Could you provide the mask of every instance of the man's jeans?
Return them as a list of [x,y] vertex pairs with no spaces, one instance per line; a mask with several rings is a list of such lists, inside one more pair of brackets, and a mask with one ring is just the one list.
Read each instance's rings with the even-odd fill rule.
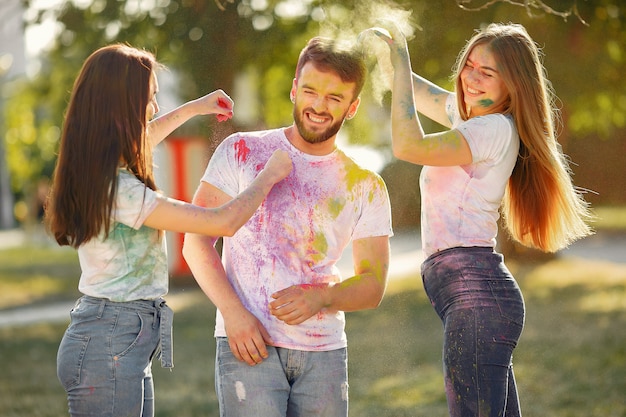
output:
[[432,255],[422,264],[422,274],[425,290],[435,310],[442,320],[444,327],[443,357],[445,385],[450,415],[454,417],[475,417],[499,416],[516,417],[521,415],[512,364],[512,355],[523,329],[525,309],[521,292],[515,280],[503,263],[503,257],[489,248],[475,248],[451,248]]
[[252,366],[237,360],[232,353],[226,338],[217,338],[216,367],[216,390],[219,403],[221,417],[311,417],[315,416],[334,417],[346,417],[348,413],[347,348],[321,352],[303,351],[267,346],[269,357],[259,364]]
[[81,298],[71,313],[71,322],[61,341],[57,357],[57,376],[67,392],[70,416],[126,417],[131,416],[154,417],[154,391],[151,368],[152,359],[161,352],[163,367],[172,367],[171,332],[173,313],[163,300],[126,302],[120,303],[86,296]]

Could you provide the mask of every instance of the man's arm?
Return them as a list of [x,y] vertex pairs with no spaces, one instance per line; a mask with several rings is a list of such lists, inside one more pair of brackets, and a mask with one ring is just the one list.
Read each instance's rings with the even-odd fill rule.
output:
[[333,285],[325,284],[316,285],[310,284],[295,285],[277,292],[273,296],[274,300],[270,304],[271,313],[279,319],[290,325],[299,324],[305,321],[323,309],[335,311],[353,311],[376,308],[380,303],[384,295],[387,283],[389,263],[389,236],[384,236],[359,239],[353,242],[353,259],[355,275],[339,283]]
[[[259,363],[268,355],[265,345],[271,343],[270,336],[262,324],[245,308],[228,280],[219,255],[214,245],[216,238],[195,234],[186,234],[183,249],[183,255],[195,279],[202,290],[220,311],[224,318],[226,330],[230,347],[234,355],[240,360],[252,365]],[[229,196],[215,187],[205,182],[201,182],[193,198],[193,204],[208,207],[217,207],[231,200]]]

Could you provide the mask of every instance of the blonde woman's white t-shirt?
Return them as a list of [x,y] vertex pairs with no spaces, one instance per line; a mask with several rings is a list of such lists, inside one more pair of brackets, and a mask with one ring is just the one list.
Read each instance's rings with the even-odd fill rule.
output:
[[130,172],[120,169],[118,173],[118,187],[108,236],[105,240],[103,233],[80,246],[77,251],[82,272],[79,283],[79,290],[84,294],[95,297],[108,299],[118,302],[156,299],[166,294],[168,290],[168,269],[165,236],[160,237],[157,230],[142,225],[146,218],[157,206],[157,193],[147,187]]
[[[344,312],[323,311],[299,325],[288,325],[271,315],[268,307],[273,293],[296,284],[337,283],[343,280],[336,264],[351,240],[371,237],[392,235],[390,204],[386,187],[380,175],[359,166],[339,149],[326,156],[315,156],[303,153],[291,145],[282,129],[232,134],[216,150],[202,179],[233,197],[245,189],[262,169],[274,150],[282,149],[288,152],[295,168],[286,179],[275,185],[263,203],[249,221],[230,238],[224,238],[223,263],[229,280],[245,307],[261,321],[270,334],[276,346],[307,351],[323,351],[346,347]],[[216,321],[215,337],[226,337],[223,317],[218,309]]]
[[442,167],[424,166],[420,175],[421,205],[421,229],[422,247],[426,256],[451,247],[470,247],[474,246],[495,247],[499,214],[499,210],[508,180],[516,163],[519,147],[519,137],[512,117],[508,115],[494,114],[472,118],[464,122],[460,116],[454,95],[450,95],[445,106],[453,123],[452,128],[457,129],[463,134],[471,150],[473,161],[470,165]]

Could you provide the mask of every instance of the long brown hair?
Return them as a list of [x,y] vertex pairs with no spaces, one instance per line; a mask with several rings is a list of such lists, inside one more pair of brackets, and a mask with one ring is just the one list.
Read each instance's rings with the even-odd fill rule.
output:
[[467,120],[469,115],[465,106],[460,74],[472,49],[479,44],[488,45],[496,60],[499,72],[508,90],[510,100],[504,112],[513,116],[520,139],[520,149],[517,161],[505,193],[502,209],[507,228],[514,239],[525,245],[549,252],[559,250],[575,240],[593,233],[586,221],[591,218],[588,205],[577,188],[573,185],[568,161],[556,139],[555,125],[559,120],[558,110],[555,105],[556,98],[541,61],[541,51],[522,25],[516,24],[491,24],[482,30],[478,31],[461,52],[457,60],[455,72],[457,99],[462,119]]
[[147,116],[147,107],[151,97],[151,79],[158,65],[153,54],[122,44],[115,44],[98,49],[87,58],[75,82],[65,118],[56,168],[46,210],[47,227],[59,244],[77,247],[95,237],[103,230],[107,237],[116,193],[118,169],[122,164],[150,189],[156,189],[152,165],[152,150],[146,138]]

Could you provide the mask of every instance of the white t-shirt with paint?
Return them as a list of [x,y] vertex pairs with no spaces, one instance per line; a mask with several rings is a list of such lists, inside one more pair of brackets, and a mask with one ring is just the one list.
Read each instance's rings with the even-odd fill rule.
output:
[[493,114],[462,121],[458,112],[455,95],[450,95],[446,103],[446,108],[455,128],[461,132],[467,141],[471,150],[473,161],[470,165],[444,167],[424,166],[420,174],[421,206],[421,226],[422,248],[426,256],[451,247],[469,247],[474,246],[495,247],[499,214],[499,210],[508,180],[516,163],[519,147],[519,137],[511,115]]
[[[223,262],[227,276],[246,308],[260,320],[269,332],[276,346],[307,351],[325,351],[346,347],[345,322],[344,312],[323,311],[299,325],[288,325],[271,315],[268,306],[272,300],[271,294],[295,284],[311,284],[331,282],[340,282],[342,278],[336,264],[351,240],[371,237],[392,235],[390,204],[386,186],[380,176],[359,166],[339,149],[326,156],[315,156],[303,153],[291,145],[281,128],[267,131],[238,133],[232,135],[222,142],[213,155],[202,179],[233,197],[245,189],[262,169],[274,150],[279,148],[288,151],[295,167],[287,178],[274,186],[266,199],[250,220],[231,238],[224,238]],[[223,318],[218,310],[216,320],[215,337],[226,337]]]
[[82,272],[79,283],[79,289],[82,293],[90,296],[109,299],[118,302],[156,299],[166,294],[168,290],[168,272],[165,236],[160,237],[157,230],[142,225],[148,215],[153,211],[157,204],[157,194],[147,187],[130,172],[120,168],[118,172],[118,186],[108,238],[104,239],[104,232],[79,247],[78,254]]

